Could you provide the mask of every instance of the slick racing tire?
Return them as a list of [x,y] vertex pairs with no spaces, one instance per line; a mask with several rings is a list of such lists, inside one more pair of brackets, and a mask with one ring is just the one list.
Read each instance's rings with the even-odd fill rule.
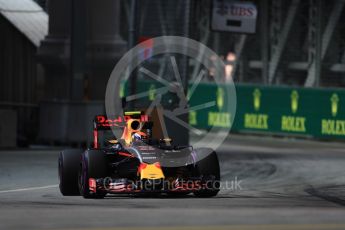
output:
[[201,177],[204,182],[206,182],[206,188],[194,192],[194,195],[198,197],[212,197],[217,195],[220,190],[220,168],[218,158],[216,152],[210,149],[203,148],[205,149],[197,149],[196,151],[197,159],[201,159],[196,162],[196,168],[195,166],[196,174],[196,175]]
[[89,178],[92,178],[96,179],[101,178],[105,178],[107,173],[106,166],[106,157],[104,152],[103,151],[95,150],[86,150],[82,156],[82,159],[81,164],[79,168],[78,178],[78,182],[80,195],[81,195],[85,198],[104,198],[106,194],[105,192],[101,192],[99,191],[95,193],[91,193],[89,189]]
[[78,171],[80,163],[82,152],[82,150],[65,150],[59,153],[58,166],[59,184],[60,192],[65,196],[71,196],[80,195],[78,187]]

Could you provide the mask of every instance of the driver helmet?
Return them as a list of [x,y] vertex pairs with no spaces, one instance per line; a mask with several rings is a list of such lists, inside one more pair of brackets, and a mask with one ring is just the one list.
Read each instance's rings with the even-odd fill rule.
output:
[[138,141],[142,140],[142,138],[140,134],[136,133],[135,132],[132,136],[132,140],[134,141]]

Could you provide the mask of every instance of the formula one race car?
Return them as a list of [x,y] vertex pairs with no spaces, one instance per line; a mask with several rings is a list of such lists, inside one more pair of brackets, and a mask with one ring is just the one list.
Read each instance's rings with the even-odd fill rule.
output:
[[[93,146],[85,151],[79,150],[65,150],[60,153],[58,162],[59,172],[59,189],[64,196],[81,195],[85,198],[104,198],[106,194],[130,194],[153,193],[163,193],[171,195],[185,195],[191,193],[199,197],[209,197],[216,196],[220,189],[220,171],[217,153],[211,149],[205,148],[195,149],[191,146],[174,146],[171,139],[167,138],[156,139],[152,137],[152,131],[153,123],[147,115],[140,111],[126,112],[123,117],[109,118],[103,115],[97,116],[94,121],[94,135]],[[111,130],[113,128],[121,129],[122,137],[117,139]]]

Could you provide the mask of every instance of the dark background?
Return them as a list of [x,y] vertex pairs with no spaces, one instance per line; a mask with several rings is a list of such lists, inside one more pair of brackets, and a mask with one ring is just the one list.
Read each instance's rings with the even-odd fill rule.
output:
[[[103,111],[103,103],[106,83],[115,64],[131,46],[144,39],[165,35],[175,35],[189,37],[199,41],[213,49],[233,70],[230,77],[236,82],[278,86],[284,85],[306,87],[344,87],[345,55],[344,1],[333,1],[311,0],[305,1],[291,0],[271,0],[253,1],[259,9],[256,34],[243,34],[213,31],[210,27],[212,0],[141,0],[137,2],[134,35],[129,32],[129,23],[131,19],[131,0],[36,0],[10,1],[2,0],[0,18],[0,94],[1,146],[27,146],[31,144],[69,144],[80,145],[88,140],[75,130],[82,130],[82,134],[89,133],[87,128],[83,128],[94,112]],[[196,67],[189,63],[185,78],[192,81],[195,77],[193,71]],[[202,80],[212,82],[212,76],[207,76]],[[235,60],[229,58],[229,54],[235,56]],[[160,64],[155,65],[159,70]]]

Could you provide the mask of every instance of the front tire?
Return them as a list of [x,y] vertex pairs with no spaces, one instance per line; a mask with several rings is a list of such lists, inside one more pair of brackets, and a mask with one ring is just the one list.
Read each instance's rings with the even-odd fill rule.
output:
[[106,194],[105,192],[101,192],[91,193],[89,187],[89,178],[93,178],[96,179],[101,178],[105,178],[107,173],[106,166],[106,159],[105,155],[103,151],[95,150],[86,150],[82,156],[82,160],[79,169],[78,182],[80,195],[81,195],[85,198],[104,198]]
[[220,170],[219,161],[216,152],[211,149],[204,148],[202,149],[198,149],[197,148],[196,153],[198,160],[196,164],[195,170],[197,175],[202,177],[202,180],[206,182],[206,188],[194,192],[194,195],[198,197],[212,197],[217,195],[220,190]]
[[60,192],[65,196],[73,196],[80,195],[78,187],[78,171],[80,163],[82,152],[82,150],[65,150],[61,152],[60,151],[58,162],[59,185]]

